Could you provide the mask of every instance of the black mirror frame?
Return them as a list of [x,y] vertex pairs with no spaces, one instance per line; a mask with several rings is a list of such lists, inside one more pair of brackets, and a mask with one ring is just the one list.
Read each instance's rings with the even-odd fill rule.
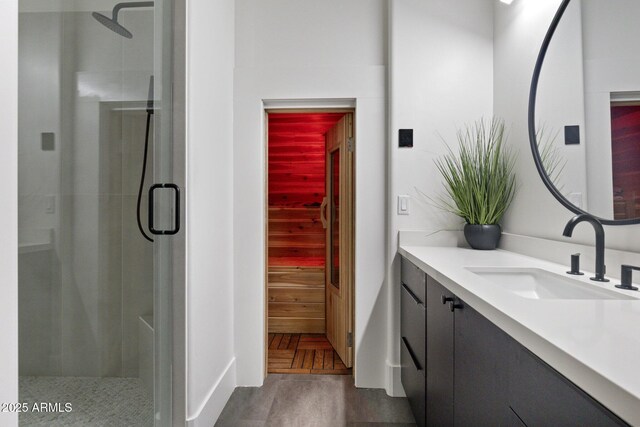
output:
[[586,214],[596,218],[604,225],[630,225],[640,223],[640,218],[620,220],[608,219],[601,218],[591,214],[577,207],[567,200],[558,190],[554,185],[546,173],[539,152],[536,134],[535,119],[536,98],[540,75],[545,58],[551,41],[562,18],[571,0],[563,0],[551,23],[545,37],[536,62],[533,74],[529,98],[528,115],[528,127],[530,144],[533,157],[537,170],[542,180],[547,188],[558,201],[562,205],[575,214]]

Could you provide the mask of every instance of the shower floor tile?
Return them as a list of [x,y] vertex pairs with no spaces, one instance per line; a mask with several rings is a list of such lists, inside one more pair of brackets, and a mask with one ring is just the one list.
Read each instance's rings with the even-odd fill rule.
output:
[[[60,426],[153,426],[153,402],[145,389],[141,380],[137,378],[104,378],[82,377],[20,377],[20,403],[26,402],[31,410],[34,404],[46,403],[59,405],[64,411],[44,412],[30,411],[19,415],[19,426],[45,426],[49,427]],[[65,403],[71,403],[72,411],[64,412]]]

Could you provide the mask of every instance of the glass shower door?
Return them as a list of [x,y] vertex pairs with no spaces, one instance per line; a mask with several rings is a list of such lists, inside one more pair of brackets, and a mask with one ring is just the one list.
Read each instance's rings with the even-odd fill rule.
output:
[[[179,197],[174,177],[184,173],[184,165],[175,166],[172,104],[173,31],[172,0],[133,2],[45,2],[19,0],[19,341],[20,401],[28,404],[29,410],[20,414],[20,425],[91,425],[172,426],[174,341],[173,308],[176,242],[181,242]],[[52,404],[38,412],[33,404]]]
[[[172,385],[173,365],[173,298],[174,260],[176,236],[181,227],[181,195],[179,186],[175,184],[176,178],[183,175],[184,167],[174,162],[174,153],[176,149],[173,138],[173,52],[174,48],[173,19],[173,1],[163,0],[157,7],[156,19],[161,23],[156,26],[156,41],[159,60],[155,63],[156,83],[156,90],[160,92],[160,120],[156,123],[157,143],[154,159],[154,184],[150,187],[151,211],[149,215],[150,227],[155,231],[154,242],[154,311],[155,315],[154,344],[154,401],[156,426],[172,426],[173,410],[173,389]],[[178,236],[179,242],[184,241]]]

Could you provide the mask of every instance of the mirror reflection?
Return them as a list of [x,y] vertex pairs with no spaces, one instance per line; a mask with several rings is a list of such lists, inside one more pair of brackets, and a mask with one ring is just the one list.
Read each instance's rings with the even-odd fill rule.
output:
[[640,3],[636,0],[571,0],[551,41],[541,72],[536,101],[536,132],[540,157],[546,173],[560,193],[575,206],[601,218],[613,220],[640,219],[640,51],[637,44],[640,39]]

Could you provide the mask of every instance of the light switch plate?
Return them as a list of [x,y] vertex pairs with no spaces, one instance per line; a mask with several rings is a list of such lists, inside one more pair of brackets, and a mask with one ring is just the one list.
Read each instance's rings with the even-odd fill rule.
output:
[[410,196],[406,195],[401,195],[399,196],[398,197],[398,215],[409,215],[410,211]]
[[582,192],[573,192],[568,195],[568,199],[570,203],[571,203],[575,206],[581,209],[583,208],[583,196]]

